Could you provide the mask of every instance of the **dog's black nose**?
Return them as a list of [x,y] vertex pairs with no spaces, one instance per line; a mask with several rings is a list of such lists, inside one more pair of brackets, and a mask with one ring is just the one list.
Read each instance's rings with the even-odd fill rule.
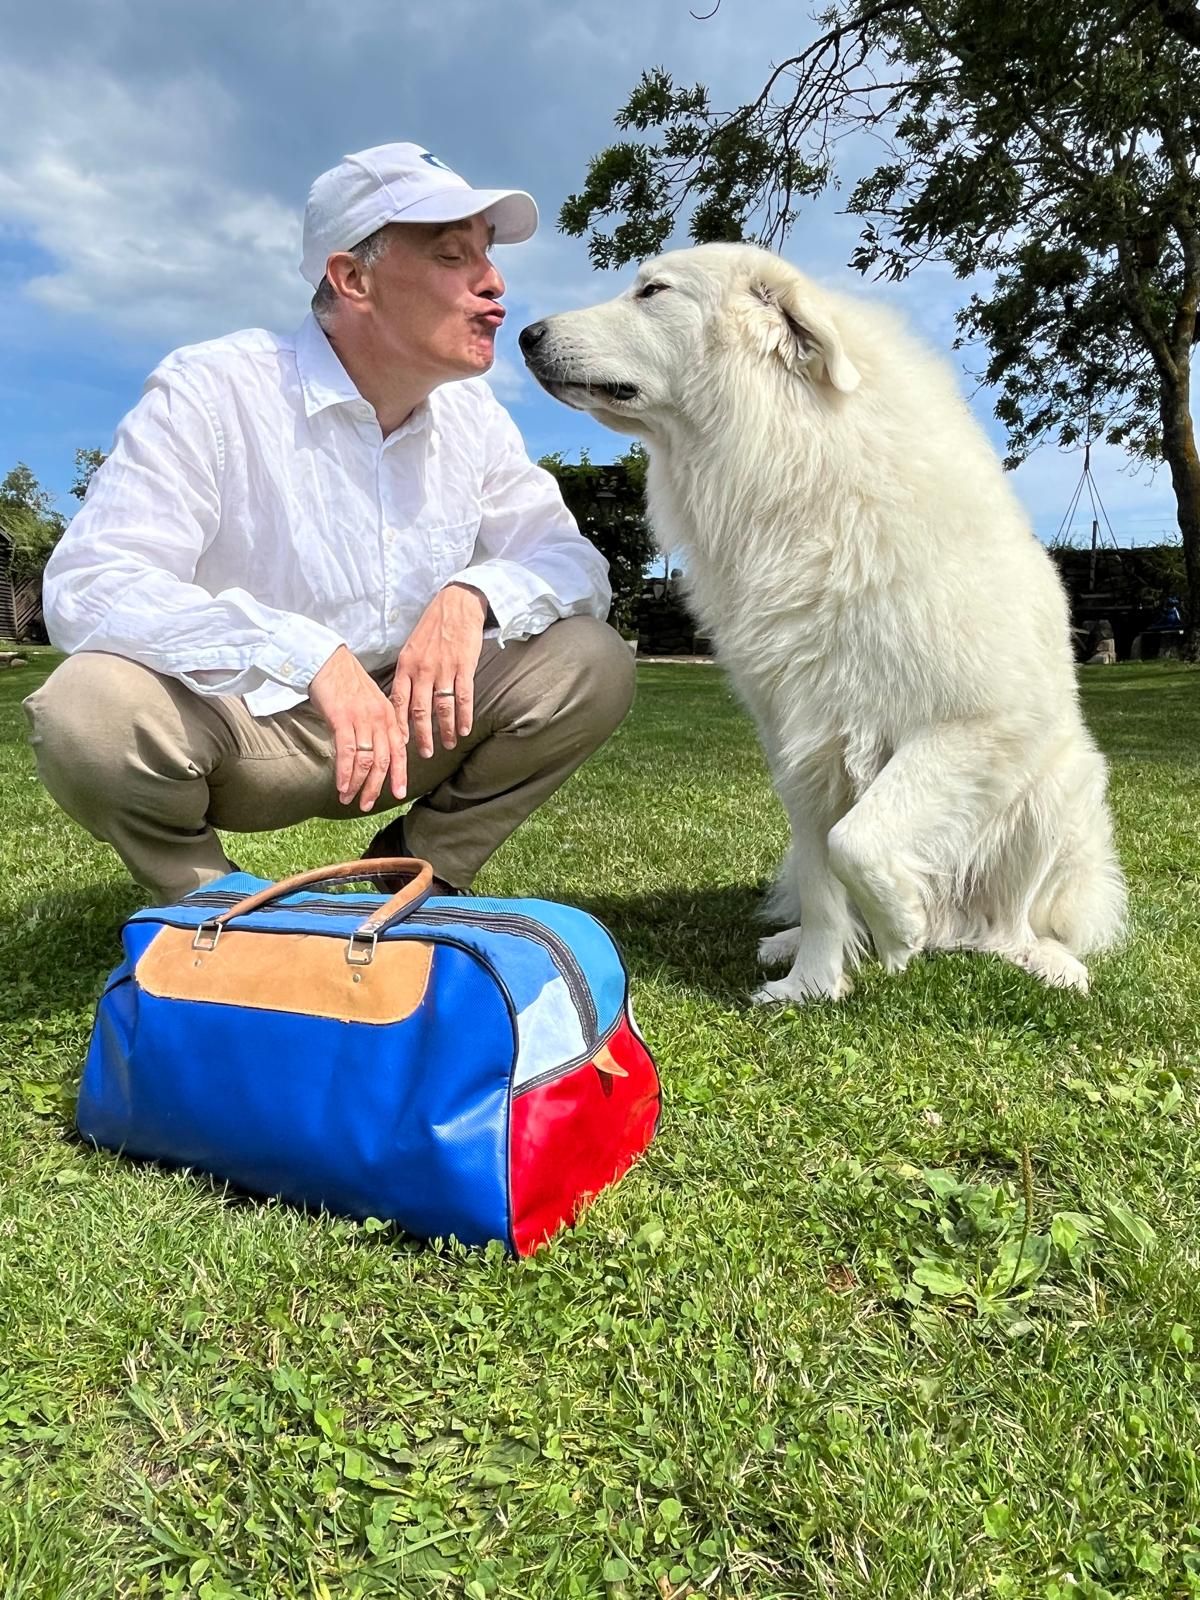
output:
[[527,355],[531,354],[544,337],[547,331],[547,323],[543,321],[526,326],[519,335],[519,345],[523,353]]

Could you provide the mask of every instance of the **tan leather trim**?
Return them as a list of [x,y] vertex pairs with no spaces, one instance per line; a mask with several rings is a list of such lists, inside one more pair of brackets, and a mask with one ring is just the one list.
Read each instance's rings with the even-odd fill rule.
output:
[[135,967],[134,979],[146,993],[165,998],[239,1005],[254,1009],[292,1012],[337,1020],[384,1024],[404,1020],[416,1010],[425,995],[435,945],[417,940],[379,941],[370,964],[358,966],[346,962],[346,937],[303,933],[271,934],[224,928],[214,950],[204,951],[193,949],[194,930],[167,926],[156,935]]
[[615,1059],[606,1043],[594,1057],[593,1064],[600,1073],[613,1077],[626,1078],[629,1074]]

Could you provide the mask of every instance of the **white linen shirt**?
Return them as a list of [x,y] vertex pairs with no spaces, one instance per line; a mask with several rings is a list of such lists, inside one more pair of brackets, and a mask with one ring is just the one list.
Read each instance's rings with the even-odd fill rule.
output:
[[140,401],[118,427],[112,455],[93,477],[84,503],[50,558],[44,574],[43,607],[49,638],[65,651],[95,650],[123,655],[208,695],[239,695],[261,717],[303,702],[311,679],[338,646],[345,643],[369,672],[390,667],[435,592],[454,580],[471,584],[487,597],[500,643],[532,636],[572,613],[606,617],[611,598],[605,561],[579,533],[552,476],[531,462],[513,422],[481,378],[442,385],[386,440],[371,405],[361,396],[311,314],[292,338],[253,329],[175,351],[150,375]]

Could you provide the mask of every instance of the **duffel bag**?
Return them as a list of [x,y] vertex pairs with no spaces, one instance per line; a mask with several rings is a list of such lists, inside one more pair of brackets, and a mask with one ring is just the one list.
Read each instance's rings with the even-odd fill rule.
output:
[[[166,906],[140,910],[122,928],[124,958],[99,1000],[78,1100],[78,1129],[99,1146],[208,1173],[241,1189],[358,1217],[390,1219],[412,1234],[480,1244],[497,1238],[518,1254],[530,1253],[629,1167],[657,1131],[661,1089],[653,1060],[633,1021],[624,966],[611,935],[588,913],[546,900],[430,896],[431,868],[424,862],[392,857],[320,868],[274,884],[236,871]],[[413,874],[396,895],[315,887],[384,873]]]

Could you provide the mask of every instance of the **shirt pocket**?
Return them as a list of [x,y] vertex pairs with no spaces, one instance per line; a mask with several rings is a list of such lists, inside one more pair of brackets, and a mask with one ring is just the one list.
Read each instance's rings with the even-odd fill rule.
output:
[[[456,572],[470,565],[474,556],[481,518],[481,507],[475,506],[463,520],[448,521],[426,530],[432,569],[437,579],[443,582]],[[464,516],[461,508],[455,508],[456,519]]]

